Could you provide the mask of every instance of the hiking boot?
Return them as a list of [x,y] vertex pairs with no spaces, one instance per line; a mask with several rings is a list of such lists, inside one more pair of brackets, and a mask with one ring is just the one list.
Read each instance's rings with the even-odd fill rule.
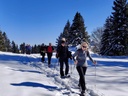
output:
[[81,87],[79,83],[78,85],[79,89]]
[[64,76],[60,76],[61,79],[64,79],[66,77]]
[[69,78],[71,76],[68,74],[64,76],[66,77],[64,78]]
[[86,95],[85,90],[82,90],[80,96],[85,96]]

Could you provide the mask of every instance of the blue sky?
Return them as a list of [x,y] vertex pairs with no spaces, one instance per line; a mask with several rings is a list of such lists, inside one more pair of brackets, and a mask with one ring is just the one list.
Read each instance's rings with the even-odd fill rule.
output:
[[98,27],[102,27],[105,22],[106,18],[111,15],[113,3],[114,0],[0,0],[0,30],[6,33],[8,37],[11,41],[14,40],[16,44],[20,44],[24,42],[32,45],[37,44],[43,44],[41,43],[47,44],[51,42],[54,46],[56,43],[56,39],[59,36],[68,20],[69,20],[72,25],[72,20],[73,20],[76,13],[77,11],[81,14],[84,19],[85,27],[87,27],[87,30],[89,34]]

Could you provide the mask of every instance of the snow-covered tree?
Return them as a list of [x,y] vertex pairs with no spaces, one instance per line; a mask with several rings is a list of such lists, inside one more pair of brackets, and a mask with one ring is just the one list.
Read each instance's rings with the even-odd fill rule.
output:
[[60,33],[60,35],[57,39],[57,43],[56,41],[57,45],[60,44],[61,39],[64,38],[66,39],[68,45],[69,37],[70,25],[70,24],[69,20],[68,20],[64,28],[62,33]]
[[[126,29],[128,32],[128,2],[126,6],[126,10],[127,22],[127,29]],[[126,55],[128,55],[128,34],[127,37],[126,44],[127,42],[126,51]]]
[[127,1],[126,3],[127,0],[116,0],[114,1],[114,5],[113,10],[115,11],[111,14],[113,14],[113,36],[114,34],[113,39],[114,37],[113,50],[112,50],[114,53],[114,55],[126,55],[125,53],[127,44],[126,39],[127,41],[128,31],[126,30],[127,28],[127,22],[126,9],[126,5]]
[[[108,33],[106,36],[108,37],[103,36],[105,35],[103,34],[102,40],[103,38],[102,43],[104,43],[105,45],[102,45],[101,52],[104,55],[126,55],[127,44],[128,44],[127,40],[128,36],[128,32],[127,27],[128,27],[127,22],[128,22],[127,18],[128,18],[126,14],[126,2],[127,4],[126,0],[116,0],[113,2],[114,6],[113,8],[114,12],[112,12],[112,14],[110,18],[112,22],[111,26],[110,27],[111,30],[108,30],[108,27],[107,30],[104,31],[107,33],[104,34]],[[105,44],[105,43],[103,42],[109,42],[107,43]]]
[[4,39],[1,29],[0,31],[0,51],[3,51],[4,49]]
[[101,41],[100,54],[105,55],[110,55],[113,54],[109,51],[112,49],[112,45],[113,41],[112,43],[113,39],[112,36],[113,36],[112,23],[113,25],[111,16],[106,19],[106,23],[104,24],[104,28],[105,28],[103,33],[102,36]]
[[73,20],[73,22],[70,28],[69,36],[68,40],[69,42],[68,43],[72,45],[77,45],[81,43],[81,41],[88,41],[89,37],[88,33],[86,32],[86,28],[84,24],[84,20],[80,13],[78,12],[77,12]]

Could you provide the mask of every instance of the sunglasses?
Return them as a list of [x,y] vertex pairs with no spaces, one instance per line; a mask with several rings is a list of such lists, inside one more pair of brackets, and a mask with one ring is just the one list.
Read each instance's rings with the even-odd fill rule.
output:
[[82,46],[83,48],[87,48],[87,46]]

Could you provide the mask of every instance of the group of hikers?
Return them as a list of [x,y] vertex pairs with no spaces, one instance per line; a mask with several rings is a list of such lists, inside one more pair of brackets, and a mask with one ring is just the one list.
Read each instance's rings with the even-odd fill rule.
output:
[[[51,43],[48,44],[50,45],[46,47],[43,43],[41,47],[40,53],[42,56],[41,60],[43,61],[41,62],[45,62],[45,53],[47,53],[48,59],[48,65],[50,68],[52,53],[55,52],[56,52],[56,57],[59,61],[60,69],[60,76],[61,78],[70,77],[69,72],[69,65],[68,60],[69,58],[74,61],[75,66],[76,64],[76,69],[79,75],[79,80],[78,87],[82,89],[81,92],[81,96],[85,96],[85,92],[87,88],[86,89],[85,76],[87,69],[88,65],[87,61],[87,57],[94,63],[92,64],[96,64],[96,61],[92,59],[91,55],[90,54],[88,49],[89,47],[87,42],[82,42],[80,46],[81,47],[77,49],[73,55],[68,49],[68,46],[66,44],[66,40],[64,39],[63,38],[55,51],[54,49],[51,44]],[[64,71],[63,67],[64,69],[64,63],[65,65],[65,71]]]
[[50,42],[48,46],[46,46],[43,44],[41,45],[40,52],[41,56],[42,56],[41,60],[44,64],[46,62],[45,59],[45,55],[47,52],[48,62],[48,67],[50,67],[51,62],[51,58],[53,54],[54,50],[54,48]]

